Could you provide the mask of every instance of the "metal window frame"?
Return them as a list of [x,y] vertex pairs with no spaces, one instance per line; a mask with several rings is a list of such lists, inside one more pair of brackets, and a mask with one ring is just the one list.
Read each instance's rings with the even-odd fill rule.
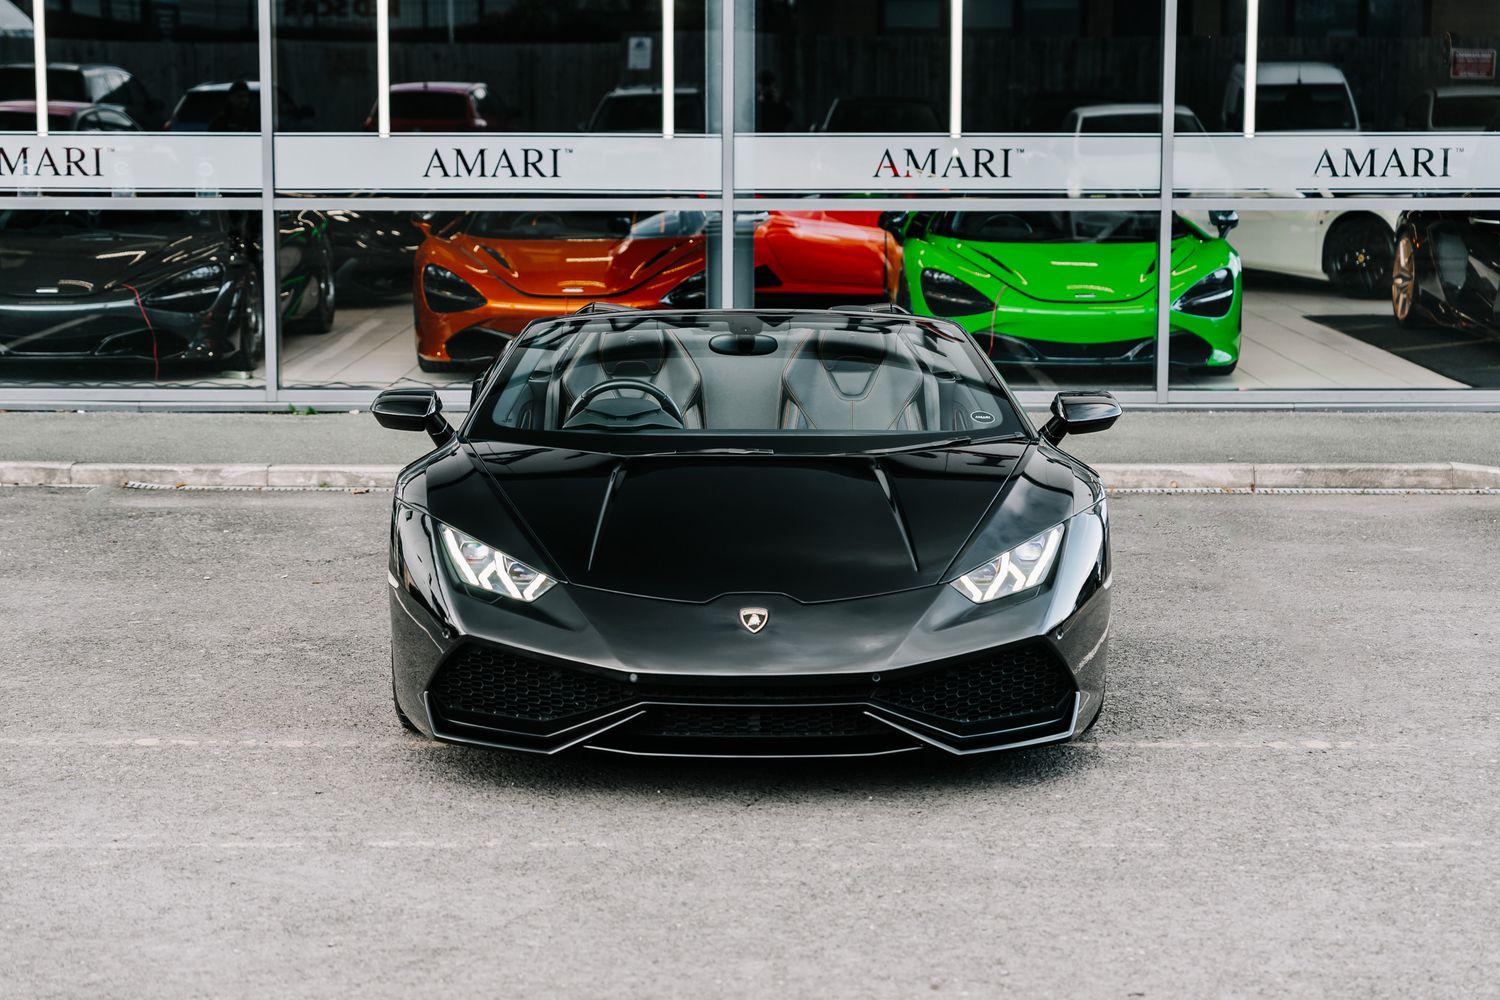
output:
[[[286,386],[281,375],[281,335],[274,251],[278,212],[312,209],[357,208],[366,211],[454,210],[474,207],[473,198],[406,196],[295,197],[278,192],[275,183],[275,18],[273,0],[257,0],[263,178],[259,195],[200,197],[136,197],[126,200],[107,195],[0,195],[0,209],[91,208],[158,210],[216,209],[257,211],[261,216],[263,321],[266,339],[265,382],[260,386],[197,388],[182,386],[0,387],[0,407],[17,408],[272,410],[297,405],[336,409],[367,408],[379,389]],[[895,197],[858,199],[860,210],[987,208],[1093,210],[1114,208],[1159,212],[1159,260],[1170,259],[1170,220],[1178,210],[1313,211],[1355,206],[1372,209],[1500,210],[1500,198],[1394,196],[1331,198],[1178,195],[1173,186],[1178,0],[1162,0],[1160,177],[1158,194],[1148,197]],[[559,211],[619,208],[662,210],[682,207],[690,197],[693,207],[720,214],[723,245],[717,263],[723,302],[734,303],[737,291],[732,218],[737,213],[787,210],[850,209],[851,199],[836,197],[791,198],[736,195],[735,166],[737,83],[753,86],[753,73],[737,74],[736,59],[754,53],[753,37],[742,45],[734,15],[744,0],[706,0],[718,18],[718,59],[707,71],[719,74],[721,187],[692,196],[484,198],[486,204],[521,204]],[[1171,409],[1500,409],[1500,389],[1395,390],[1391,389],[1175,389],[1169,382],[1170,283],[1158,282],[1157,355],[1153,386],[1118,391],[1121,401],[1131,406]],[[951,0],[949,40],[950,132],[962,132],[962,0]],[[377,0],[378,133],[389,135],[389,0]],[[663,37],[663,139],[674,133],[675,77],[674,40]],[[45,92],[45,15],[38,1],[34,47],[40,95]],[[1023,405],[1044,408],[1052,393],[1030,389],[1016,392]],[[446,406],[466,406],[466,387],[439,389]],[[673,28],[672,0],[663,0],[663,31]],[[38,135],[46,135],[45,104],[38,102]]]

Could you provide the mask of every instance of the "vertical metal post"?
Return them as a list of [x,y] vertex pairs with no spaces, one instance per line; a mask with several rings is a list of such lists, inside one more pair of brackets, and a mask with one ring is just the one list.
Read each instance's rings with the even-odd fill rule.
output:
[[1156,400],[1160,403],[1167,402],[1170,382],[1170,351],[1172,253],[1175,115],[1175,79],[1178,0],[1163,0],[1162,103],[1160,149],[1160,194],[1157,307]]
[[390,92],[389,0],[376,0],[377,88],[377,117],[378,135],[382,138],[390,138]]
[[45,0],[34,0],[32,14],[36,113],[36,129],[38,137],[45,137],[49,134],[46,43],[45,14]]
[[721,306],[732,307],[736,304],[735,269],[735,215],[734,208],[735,186],[734,140],[737,124],[735,117],[735,96],[738,91],[735,64],[735,9],[740,0],[709,0],[721,4],[720,70],[722,75],[720,88],[721,172],[722,191],[720,229],[721,236],[720,273]]
[[1256,120],[1256,104],[1258,80],[1258,0],[1246,0],[1246,48],[1244,66],[1244,93],[1243,134],[1245,138],[1252,138],[1255,132]]
[[663,138],[673,138],[675,130],[675,0],[661,0],[662,6],[661,24],[662,82],[662,130]]
[[962,84],[963,62],[963,18],[964,0],[950,0],[950,137],[957,139],[962,135]]
[[274,161],[275,103],[273,30],[272,22],[273,0],[257,0],[257,16],[261,150],[262,170],[260,220],[261,270],[261,326],[265,343],[265,389],[267,402],[276,402],[280,382],[279,353],[281,327],[279,313],[279,276],[277,272],[277,227],[273,202],[275,190]]

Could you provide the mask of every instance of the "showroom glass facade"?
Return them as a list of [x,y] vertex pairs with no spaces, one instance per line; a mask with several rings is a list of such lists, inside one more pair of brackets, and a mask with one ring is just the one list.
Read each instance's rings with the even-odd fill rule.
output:
[[1157,7],[1116,0],[273,0],[34,0],[0,0],[0,406],[108,403],[258,407],[361,405],[390,384],[438,384],[461,406],[467,382],[526,322],[600,300],[630,305],[798,307],[888,301],[963,325],[1030,403],[1066,387],[1111,387],[1127,401],[1158,404],[1500,405],[1500,9],[1490,0],[1174,0]]

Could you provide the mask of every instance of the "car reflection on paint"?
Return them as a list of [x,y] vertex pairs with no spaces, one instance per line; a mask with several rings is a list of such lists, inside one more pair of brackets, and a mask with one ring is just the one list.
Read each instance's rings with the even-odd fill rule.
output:
[[[4,209],[0,217],[0,362],[149,363],[155,367],[252,371],[264,356],[264,329],[261,321],[259,217],[243,212]],[[332,327],[333,311],[325,219],[317,212],[301,212],[281,217],[277,252],[281,316],[295,327],[320,332]]]

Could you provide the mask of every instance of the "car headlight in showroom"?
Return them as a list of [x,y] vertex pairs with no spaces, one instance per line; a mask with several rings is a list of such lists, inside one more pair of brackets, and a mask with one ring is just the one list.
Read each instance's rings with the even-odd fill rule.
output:
[[945,272],[929,269],[922,269],[920,277],[923,299],[932,314],[938,316],[961,316],[990,311],[994,303],[981,292],[961,279]]
[[1227,316],[1232,304],[1239,267],[1237,258],[1231,260],[1230,264],[1215,270],[1191,286],[1174,304],[1174,309],[1191,315],[1214,318]]
[[448,565],[455,581],[474,589],[507,597],[527,603],[533,602],[556,584],[555,580],[500,551],[446,525],[439,527],[443,550],[448,558]]
[[477,308],[485,304],[485,297],[465,280],[453,272],[434,264],[427,264],[422,271],[423,288],[429,308],[437,312],[457,312]]
[[1032,589],[1044,582],[1055,560],[1064,530],[1062,525],[1058,525],[1010,549],[973,570],[955,579],[951,585],[975,603],[984,603]]
[[211,307],[218,295],[225,276],[225,268],[220,264],[215,263],[196,267],[170,280],[146,297],[146,302],[154,307],[183,312],[199,312]]

